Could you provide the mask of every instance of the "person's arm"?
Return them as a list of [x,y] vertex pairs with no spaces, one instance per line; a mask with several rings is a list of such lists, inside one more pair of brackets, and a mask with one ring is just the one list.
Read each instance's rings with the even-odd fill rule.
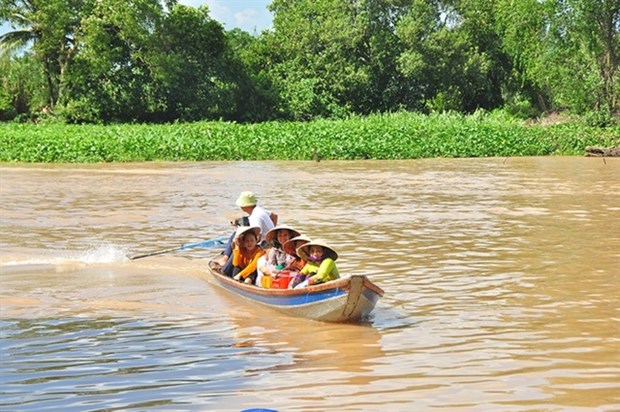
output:
[[319,282],[326,282],[331,280],[331,276],[332,272],[336,270],[336,265],[334,260],[330,258],[327,258],[322,261],[316,274],[309,278],[309,284],[313,284]]
[[305,275],[309,274],[311,270],[313,267],[314,266],[309,263],[306,263],[300,271],[301,274]]
[[259,258],[265,253],[261,250],[259,250],[252,258],[246,267],[239,272],[239,275],[244,279],[245,279],[249,276],[255,271],[257,270],[257,266]]
[[278,215],[272,212],[271,212],[269,216],[275,227],[276,226],[277,226],[278,219]]
[[232,252],[232,266],[240,266],[242,262],[240,250],[236,247],[235,246]]
[[267,262],[266,255],[262,255],[259,259],[257,263],[257,270],[263,274],[264,275],[268,275],[269,270]]
[[229,259],[232,255],[232,253],[234,246],[234,241],[235,233],[233,230],[233,232],[230,236],[227,242],[226,248],[225,249],[224,253]]
[[261,272],[265,276],[270,276],[274,275],[275,268],[272,263],[271,265],[273,249],[270,250],[263,254],[258,261],[257,270]]

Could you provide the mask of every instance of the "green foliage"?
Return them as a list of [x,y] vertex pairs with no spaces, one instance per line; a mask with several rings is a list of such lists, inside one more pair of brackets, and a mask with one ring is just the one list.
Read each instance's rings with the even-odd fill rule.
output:
[[457,113],[434,114],[429,116],[406,113],[385,114],[336,120],[318,120],[311,122],[271,122],[244,125],[225,122],[205,122],[146,125],[142,124],[105,126],[98,125],[30,124],[0,124],[0,162],[69,162],[76,163],[99,162],[235,160],[312,160],[315,152],[323,159],[404,159],[430,157],[466,157],[564,155],[582,155],[586,146],[620,146],[620,126],[603,129],[574,124],[545,127],[527,125],[501,112],[488,113],[480,110],[468,117]]
[[94,123],[100,123],[101,115],[99,111],[99,106],[86,99],[80,99],[78,100],[71,100],[64,106],[58,107],[56,112],[58,116],[65,119],[68,124]]
[[36,0],[30,1],[24,0],[0,1],[0,16],[2,20],[10,23],[20,28],[0,36],[0,51],[5,51],[8,55],[31,43],[34,56],[40,63],[46,79],[41,86],[46,87],[48,107],[53,109],[56,104],[61,98],[64,92],[65,80],[64,76],[73,58],[79,47],[79,38],[81,18],[91,12],[93,2],[89,0]]
[[392,1],[380,0],[365,0],[357,2],[342,0],[311,0],[277,1],[270,3],[274,16],[274,32],[270,39],[270,45],[275,52],[268,75],[279,92],[281,117],[302,120],[324,117],[341,117],[350,113],[365,114],[377,111],[391,110],[401,105],[407,97],[407,91],[399,85],[400,75],[396,70],[395,60],[400,51],[398,41],[393,31],[394,21],[403,12]]
[[154,85],[156,90],[157,102],[161,104],[159,119],[195,120],[229,115],[222,109],[227,106],[221,102],[233,100],[229,93],[234,93],[235,86],[226,77],[226,73],[220,70],[226,46],[224,30],[220,24],[210,18],[206,8],[193,8],[177,4],[163,20],[163,26],[154,34],[158,44],[152,48],[149,57],[149,67],[154,75]]
[[42,114],[42,108],[46,107],[47,101],[47,95],[44,89],[39,86],[44,82],[44,74],[41,67],[38,64],[28,53],[11,60],[0,60],[0,120],[26,119],[38,117]]
[[535,118],[538,112],[538,111],[532,104],[531,100],[527,99],[524,95],[519,93],[513,96],[506,102],[505,106],[505,110],[513,116],[522,119],[528,119]]
[[13,96],[16,92],[9,90],[10,85],[6,74],[8,71],[9,66],[7,62],[0,61],[0,72],[4,74],[0,78],[0,121],[7,120],[11,120],[17,115],[13,106]]
[[255,37],[239,29],[235,29],[226,33],[227,47],[219,71],[227,74],[228,84],[233,85],[234,89],[230,101],[224,101],[221,105],[229,108],[229,116],[221,116],[225,119],[246,122],[256,122],[276,119],[278,115],[277,108],[278,104],[277,89],[268,73],[273,59],[273,48],[269,47],[272,40],[268,32],[260,37]]
[[587,112],[582,116],[581,120],[584,125],[591,127],[607,127],[616,126],[620,125],[620,116],[615,116],[611,114],[609,108],[603,108],[596,110],[591,110]]
[[[148,63],[149,51],[154,42],[153,33],[161,24],[163,10],[161,4],[156,0],[136,0],[129,2],[118,0],[103,0],[98,2],[92,14],[82,20],[82,40],[84,45],[69,73],[72,82],[68,92],[71,100],[80,102],[79,106],[93,106],[91,112],[100,114],[104,120],[134,121],[145,115],[150,107],[158,106],[153,101],[154,96],[153,75]],[[72,120],[78,120],[74,112],[68,110]]]
[[[246,122],[281,120],[343,119],[355,115],[401,111],[474,113],[477,109],[493,110],[502,107],[523,119],[551,111],[566,110],[585,115],[588,124],[609,125],[612,114],[620,111],[620,1],[608,0],[273,0],[269,6],[274,16],[273,29],[254,36],[236,29],[226,32],[205,7],[190,7],[173,0],[13,0],[0,2],[0,21],[10,23],[16,29],[0,37],[0,55],[12,64],[0,73],[0,119],[36,118],[42,113],[55,112],[71,123],[156,122],[219,120]],[[15,54],[28,45],[30,54]],[[32,71],[24,76],[21,67]]]
[[499,0],[496,7],[498,18],[498,27],[504,46],[514,63],[515,73],[521,80],[524,90],[539,94],[532,96],[534,103],[548,101],[552,107],[541,107],[541,109],[567,108],[576,113],[583,114],[595,108],[607,108],[612,113],[620,108],[620,73],[617,68],[620,61],[620,3],[616,0],[547,0],[543,1],[529,0]]

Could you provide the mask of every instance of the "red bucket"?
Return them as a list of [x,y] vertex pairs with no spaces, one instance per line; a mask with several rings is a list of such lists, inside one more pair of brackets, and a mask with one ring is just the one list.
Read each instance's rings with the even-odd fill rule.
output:
[[287,270],[288,271],[283,271],[278,274],[277,278],[273,278],[271,287],[275,289],[287,289],[290,282],[293,278],[295,275],[295,273]]

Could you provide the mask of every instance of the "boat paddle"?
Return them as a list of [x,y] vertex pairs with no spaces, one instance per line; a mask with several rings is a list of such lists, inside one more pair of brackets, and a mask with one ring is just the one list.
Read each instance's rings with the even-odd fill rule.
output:
[[195,248],[211,248],[215,247],[226,246],[229,236],[223,236],[211,239],[201,242],[189,244],[185,244],[178,247],[162,250],[131,256],[128,258],[131,260],[135,260],[147,257],[178,251]]

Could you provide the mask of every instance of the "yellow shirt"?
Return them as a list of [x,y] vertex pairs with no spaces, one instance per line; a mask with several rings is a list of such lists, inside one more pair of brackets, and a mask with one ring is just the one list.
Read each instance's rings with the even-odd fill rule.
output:
[[339,273],[334,260],[328,257],[319,262],[307,262],[303,268],[300,273],[305,274],[310,276],[309,279],[311,279],[311,283],[323,283],[329,281],[340,278]]

